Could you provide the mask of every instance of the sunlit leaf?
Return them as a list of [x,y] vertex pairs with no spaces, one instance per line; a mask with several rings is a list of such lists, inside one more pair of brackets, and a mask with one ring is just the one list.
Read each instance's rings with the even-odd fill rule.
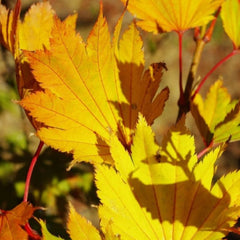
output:
[[50,47],[49,46],[49,39],[51,34],[51,30],[53,23],[53,18],[54,12],[51,8],[50,4],[47,2],[38,3],[32,6],[26,14],[23,23],[19,18],[21,4],[21,0],[18,0],[15,7],[13,11],[6,9],[4,5],[0,5],[0,12],[1,10],[0,19],[0,38],[1,42],[14,56],[16,64],[16,71],[18,86],[19,94],[21,98],[26,95],[30,91],[39,90],[39,87],[37,83],[33,78],[29,66],[21,56],[22,50],[36,50]]
[[69,211],[68,222],[67,227],[68,225],[68,231],[70,236],[72,240],[80,240],[78,239],[85,240],[102,240],[98,231],[92,224],[79,214],[77,213],[71,204],[69,206]]
[[146,31],[151,32],[158,33],[164,31],[184,31],[188,29],[207,24],[213,18],[213,14],[216,9],[220,6],[223,1],[221,0],[198,0],[194,1],[190,0],[154,0],[156,1],[148,0],[122,0],[123,4],[128,4],[128,10],[140,20],[137,24]]
[[[227,233],[226,229],[233,226],[240,212],[239,195],[237,190],[240,177],[239,172],[234,172],[223,177],[212,187],[212,182],[215,161],[222,155],[223,148],[219,147],[207,155],[202,162],[197,164],[197,158],[195,154],[194,139],[189,134],[181,122],[177,126],[172,128],[164,139],[161,149],[156,145],[151,128],[147,126],[146,121],[140,117],[133,142],[131,158],[132,158],[132,165],[127,166],[128,170],[124,169],[123,178],[121,174],[122,168],[116,170],[102,166],[97,166],[96,171],[96,184],[98,188],[98,195],[101,200],[101,205],[99,211],[103,231],[110,224],[114,233],[122,239],[178,239],[184,240],[221,239]],[[114,158],[115,162],[122,161],[121,149],[118,156],[115,150]],[[125,178],[127,171],[129,172],[128,178]]]
[[207,146],[213,141],[216,143],[226,142],[230,137],[232,142],[240,139],[240,129],[239,125],[240,121],[239,104],[237,101],[232,101],[227,89],[222,86],[222,81],[218,80],[213,84],[208,93],[205,100],[198,94],[195,98],[191,108],[192,113],[194,117],[199,130]]
[[[111,104],[110,99],[118,102],[119,97],[118,88],[120,88],[115,71],[115,64],[106,21],[100,12],[98,20],[88,39],[87,46],[82,40],[79,34],[75,34],[75,25],[72,17],[68,17],[63,23],[56,18],[53,30],[50,50],[41,51],[33,53],[26,53],[33,69],[33,73],[36,77],[42,88],[47,89],[45,92],[39,92],[24,100],[21,104],[28,109],[35,118],[49,127],[38,130],[38,134],[43,141],[55,148],[74,153],[75,159],[89,161],[95,157],[97,161],[102,161],[102,157],[106,161],[111,161],[107,142],[109,138],[109,133],[117,131],[119,119],[117,109]],[[103,46],[105,50],[100,52]]]
[[47,228],[45,223],[41,220],[39,220],[40,226],[41,224],[42,236],[42,240],[63,240],[62,238],[58,237],[55,236],[50,233]]
[[35,209],[32,205],[26,202],[21,203],[11,210],[7,211],[3,210],[0,210],[0,240],[20,240],[18,239],[24,240],[28,240],[28,234],[23,228],[28,222],[28,221],[32,216]]
[[20,49],[29,50],[36,50],[45,48],[49,48],[49,42],[52,28],[53,24],[53,15],[55,14],[50,5],[49,2],[45,1],[46,2],[40,2],[36,4],[31,6],[31,7],[26,14],[25,13],[24,20],[19,25],[19,41]]
[[[170,90],[166,88],[156,94],[165,64],[153,64],[144,73],[144,56],[142,48],[143,44],[138,31],[133,23],[124,33],[120,42],[119,38],[122,16],[116,27],[113,42],[111,41],[106,20],[103,16],[101,7],[98,19],[85,44],[79,34],[75,33],[75,25],[73,21],[74,17],[69,17],[63,22],[56,18],[54,24],[49,49],[33,52],[25,51],[24,54],[33,69],[33,74],[40,86],[45,91],[40,91],[24,99],[20,104],[33,116],[36,121],[43,123],[45,127],[39,129],[37,134],[45,143],[59,150],[74,153],[74,161],[106,162],[113,163],[109,148],[110,135],[116,134],[126,149],[132,144],[132,136],[137,120],[138,112],[142,113],[150,125],[162,112]],[[126,51],[128,45],[130,51]]]
[[[18,0],[13,11],[7,9],[0,3],[0,41],[13,55],[15,60],[16,68],[16,72],[17,86],[20,98],[22,98],[30,93],[40,89],[39,84],[35,80],[32,74],[30,69],[29,64],[26,60],[22,55],[22,50],[36,50],[50,47],[49,46],[49,41],[51,33],[51,29],[53,24],[53,20],[54,12],[51,8],[49,2],[44,2],[33,5],[26,14],[24,18],[23,22],[19,19],[21,4],[22,1]],[[29,118],[35,128],[39,127],[38,123],[30,117]]]
[[223,23],[224,29],[232,41],[234,45],[234,46],[237,50],[240,46],[240,4],[239,0],[228,0],[223,3],[221,12],[221,16]]

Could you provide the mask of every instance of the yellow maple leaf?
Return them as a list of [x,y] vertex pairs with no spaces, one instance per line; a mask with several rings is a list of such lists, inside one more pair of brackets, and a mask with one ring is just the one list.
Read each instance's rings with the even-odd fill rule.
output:
[[40,226],[41,224],[42,236],[42,240],[63,240],[62,238],[58,237],[55,236],[51,234],[48,230],[44,221],[40,220],[39,219]]
[[85,240],[102,240],[98,231],[92,224],[79,214],[75,211],[74,207],[70,204],[69,203],[69,207],[68,224],[67,222],[68,230],[69,234],[72,240],[80,240],[78,239]]
[[216,9],[220,6],[223,0],[199,0],[195,1],[189,0],[154,0],[156,1],[148,0],[122,0],[123,4],[127,4],[128,10],[140,20],[137,24],[146,31],[151,32],[158,33],[164,31],[178,31],[178,32],[182,31],[199,26],[206,25],[213,17],[212,15]]
[[[36,121],[43,123],[45,127],[40,128],[37,133],[41,140],[53,147],[62,151],[73,152],[75,161],[86,161],[95,162],[104,161],[112,163],[112,158],[109,151],[109,136],[115,133],[127,149],[131,144],[133,131],[137,121],[137,116],[140,111],[146,118],[149,124],[153,123],[154,119],[161,114],[169,92],[167,88],[156,94],[164,66],[163,64],[153,64],[144,73],[144,56],[142,50],[142,41],[134,24],[125,31],[120,42],[117,33],[121,26],[121,19],[116,28],[114,41],[111,40],[106,20],[103,16],[102,7],[97,21],[87,40],[87,45],[75,31],[74,17],[68,17],[63,23],[55,17],[49,49],[32,52],[24,51],[24,55],[31,66],[35,78],[43,90],[29,96],[21,101],[21,105],[33,116]],[[130,56],[125,46],[129,46]]]
[[234,45],[234,48],[237,49],[240,47],[240,4],[239,0],[228,0],[223,3],[221,12],[221,16],[223,23],[224,28],[226,32],[232,41]]
[[44,2],[33,5],[31,7],[26,14],[22,22],[19,17],[21,5],[21,1],[18,0],[13,11],[12,10],[8,10],[0,3],[0,40],[3,45],[12,53],[15,59],[16,67],[16,71],[19,94],[21,98],[22,98],[30,92],[40,89],[37,83],[33,78],[28,64],[22,56],[22,50],[36,50],[50,47],[49,46],[49,40],[51,33],[51,29],[53,24],[53,20],[54,12],[48,2]]
[[[22,22],[20,19],[21,0],[17,0],[14,10],[9,10],[4,6],[0,3],[0,42],[13,54],[15,62],[16,68],[16,74],[17,86],[20,98],[22,98],[30,93],[41,89],[39,85],[32,75],[31,70],[29,64],[23,56],[22,54],[22,50],[27,50],[31,51],[50,47],[49,46],[49,41],[51,33],[51,29],[53,24],[53,20],[54,12],[51,8],[50,4],[46,1],[32,5],[26,14]],[[31,118],[27,113],[29,119],[35,128],[37,128],[41,125]]]
[[[133,142],[131,160],[131,164],[127,166],[122,175],[122,168],[117,168],[117,173],[113,168],[109,168],[101,165],[96,167],[96,184],[98,188],[98,195],[101,200],[101,204],[99,208],[99,213],[101,220],[101,226],[104,233],[106,228],[110,223],[114,233],[122,239],[147,239],[156,240],[163,239],[167,240],[174,239],[190,240],[219,239],[223,237],[227,232],[226,230],[234,224],[240,213],[239,194],[237,189],[240,178],[239,172],[234,172],[223,177],[212,187],[212,179],[214,172],[214,164],[217,158],[221,156],[224,148],[219,147],[209,153],[201,162],[197,164],[197,158],[195,154],[194,144],[194,140],[185,129],[181,123],[177,126],[171,129],[163,141],[162,147],[159,149],[154,140],[154,136],[150,127],[148,127],[144,118],[140,117]],[[121,150],[113,143],[111,148],[117,148],[112,150],[116,166],[121,166],[125,150]]]
[[215,143],[219,143],[227,141],[230,136],[232,141],[236,141],[240,139],[239,127],[240,115],[239,110],[239,105],[238,101],[232,101],[227,89],[223,87],[223,83],[221,80],[217,80],[211,87],[209,91],[205,100],[203,100],[201,96],[197,94],[191,107],[191,110],[195,120],[198,128],[207,146],[213,141]]

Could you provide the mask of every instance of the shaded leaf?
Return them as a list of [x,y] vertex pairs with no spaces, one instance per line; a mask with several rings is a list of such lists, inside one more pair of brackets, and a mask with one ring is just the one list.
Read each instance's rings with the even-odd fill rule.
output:
[[[122,177],[120,168],[117,173],[114,169],[102,166],[97,166],[96,171],[96,184],[98,188],[98,194],[101,200],[101,205],[99,209],[102,229],[106,228],[108,224],[111,224],[113,232],[122,239],[179,239],[183,240],[197,239],[201,240],[206,239],[221,239],[225,234],[227,228],[233,225],[240,212],[239,195],[237,190],[240,177],[239,172],[233,172],[222,178],[212,187],[212,179],[214,172],[214,166],[216,159],[220,157],[224,149],[219,147],[212,151],[197,165],[197,158],[195,154],[194,139],[189,135],[182,122],[172,128],[164,139],[163,144],[160,150],[154,141],[154,137],[150,127],[148,127],[144,119],[140,117],[135,136],[133,140],[132,153],[132,166],[127,167],[129,174],[127,180],[125,177],[127,170],[125,170]],[[118,167],[118,161],[122,161],[120,149],[118,157],[115,151],[114,160]],[[157,153],[162,157],[156,158]]]
[[223,1],[221,0],[199,0],[195,1],[187,0],[188,1],[180,0],[154,0],[156,1],[148,0],[122,0],[123,4],[128,4],[128,10],[140,20],[137,24],[146,31],[151,32],[158,33],[164,31],[184,31],[190,28],[194,28],[198,26],[206,25],[213,17],[212,15],[216,9],[220,6]]
[[4,210],[0,210],[0,240],[20,240],[18,239],[24,240],[28,240],[28,234],[23,228],[28,222],[28,221],[33,215],[33,213],[35,209],[32,205],[26,202],[21,203],[11,210],[7,211]]
[[236,101],[232,101],[227,89],[223,87],[222,81],[218,80],[211,87],[204,101],[198,93],[191,107],[191,110],[199,130],[207,147],[213,140],[215,144],[216,143],[221,143],[227,141],[230,136],[232,142],[240,139],[239,129],[240,118],[239,107],[239,103]]
[[238,49],[240,46],[240,4],[239,0],[228,0],[223,3],[221,11],[221,17],[223,22],[223,26],[225,31],[233,42],[235,48]]
[[119,49],[115,51],[117,59],[122,90],[130,105],[121,105],[121,112],[124,126],[131,130],[135,128],[139,112],[141,112],[145,117],[150,126],[156,118],[161,115],[166,101],[169,95],[169,89],[166,88],[156,95],[161,79],[163,72],[166,68],[164,63],[158,63],[152,64],[144,73],[144,64],[145,66],[144,54],[142,50],[143,46],[143,43],[139,33],[134,23],[129,26],[119,43]]

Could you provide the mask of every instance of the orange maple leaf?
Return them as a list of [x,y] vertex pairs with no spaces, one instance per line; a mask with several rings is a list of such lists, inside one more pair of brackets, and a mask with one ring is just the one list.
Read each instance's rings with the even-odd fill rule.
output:
[[[7,48],[13,55],[15,60],[17,85],[20,98],[22,98],[30,93],[40,89],[39,84],[35,80],[31,72],[29,65],[24,58],[22,54],[22,50],[34,50],[41,49],[49,47],[49,40],[51,32],[53,21],[54,12],[48,2],[44,2],[33,5],[31,7],[25,16],[24,21],[20,21],[21,0],[17,0],[15,7],[13,10],[6,9],[5,5],[0,4],[0,40],[1,44]],[[33,125],[33,126],[37,127],[38,124],[30,118],[29,118]]]
[[109,140],[111,134],[116,134],[126,148],[130,148],[133,133],[137,120],[138,113],[141,112],[146,118],[147,122],[151,124],[161,114],[169,92],[168,87],[156,94],[161,78],[164,65],[160,63],[151,65],[148,70],[144,71],[144,55],[142,49],[143,44],[136,26],[132,24],[124,33],[122,38],[119,42],[119,35],[122,17],[116,26],[113,43],[111,40],[106,20],[103,16],[102,7],[98,19],[85,44],[80,35],[75,32],[76,15],[69,17],[62,22],[55,17],[50,42],[50,48],[34,52],[24,51],[24,55],[31,66],[33,75],[43,90],[29,96],[22,100],[21,104],[31,115],[37,121],[43,123],[44,127],[38,129],[37,134],[43,142],[59,150],[73,153],[76,161],[103,161],[112,162],[109,150]]
[[24,230],[24,226],[28,223],[28,221],[32,216],[34,211],[36,210],[30,203],[26,202],[21,203],[11,210],[7,211],[3,210],[0,210],[0,240],[28,240],[28,233]]

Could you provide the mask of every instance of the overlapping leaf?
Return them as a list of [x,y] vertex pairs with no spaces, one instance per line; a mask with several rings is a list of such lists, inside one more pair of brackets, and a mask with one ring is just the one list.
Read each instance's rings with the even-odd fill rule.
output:
[[[122,175],[122,167],[118,168],[118,172],[111,168],[100,166],[96,167],[96,182],[98,189],[98,193],[102,204],[99,210],[101,221],[102,229],[105,229],[108,224],[111,224],[114,233],[122,239],[180,239],[184,240],[197,239],[219,239],[223,237],[226,229],[233,225],[239,214],[240,209],[239,198],[237,191],[240,175],[237,171],[222,178],[211,188],[215,161],[221,154],[223,150],[220,147],[208,154],[201,163],[195,166],[197,159],[194,153],[194,140],[181,125],[172,129],[163,141],[163,145],[160,150],[154,142],[153,134],[143,118],[140,117],[132,147],[132,164],[127,166]],[[125,152],[123,148],[121,154],[119,148],[113,141],[112,150],[116,166],[121,166]],[[126,172],[129,172],[127,179]]]
[[53,24],[53,20],[54,12],[51,8],[50,4],[47,2],[38,3],[32,6],[26,14],[23,23],[19,18],[21,5],[21,1],[18,0],[15,7],[13,11],[6,9],[4,5],[0,5],[0,41],[14,56],[16,64],[16,69],[18,88],[20,97],[22,98],[30,92],[40,89],[37,83],[33,78],[29,66],[21,56],[22,50],[36,50],[50,47],[49,46],[49,40],[51,33],[51,29]]
[[218,80],[212,86],[209,91],[205,100],[198,94],[194,100],[191,109],[192,112],[199,130],[207,146],[213,141],[215,143],[219,143],[227,141],[230,138],[231,141],[235,141],[240,139],[240,126],[239,128],[240,120],[240,109],[239,102],[231,100],[231,97],[227,91],[227,89],[222,86],[222,81]]
[[[144,73],[143,69],[144,59],[142,48],[142,41],[134,24],[125,32],[118,48],[118,36],[117,32],[121,26],[121,20],[116,29],[114,44],[112,44],[106,21],[101,10],[98,20],[89,36],[86,45],[75,31],[74,17],[69,17],[63,22],[56,18],[54,24],[49,49],[33,52],[24,51],[25,55],[33,70],[33,74],[43,90],[26,98],[20,104],[38,121],[46,125],[36,133],[47,144],[62,151],[73,152],[75,160],[96,161],[103,161],[112,162],[109,150],[109,136],[116,132],[120,140],[126,148],[130,146],[132,133],[136,123],[138,113],[142,112],[150,124],[161,114],[165,102],[168,97],[168,88],[164,90],[155,96],[161,77],[163,68],[162,64],[154,64]],[[126,46],[129,46],[130,50],[126,52]]]
[[28,240],[28,234],[23,228],[28,221],[32,216],[35,209],[32,205],[26,202],[22,202],[13,209],[8,211],[2,210],[0,210],[0,240],[20,240],[18,239],[24,240]]
[[212,15],[216,9],[220,6],[223,1],[221,0],[199,0],[195,1],[187,0],[154,0],[156,1],[148,0],[122,0],[123,4],[128,4],[128,10],[140,20],[138,23],[139,26],[146,31],[157,33],[164,31],[184,31],[188,29],[207,24],[213,17]]
[[240,4],[239,0],[228,0],[223,3],[221,12],[221,16],[223,23],[224,28],[226,32],[232,41],[234,45],[234,46],[237,50],[240,46]]

